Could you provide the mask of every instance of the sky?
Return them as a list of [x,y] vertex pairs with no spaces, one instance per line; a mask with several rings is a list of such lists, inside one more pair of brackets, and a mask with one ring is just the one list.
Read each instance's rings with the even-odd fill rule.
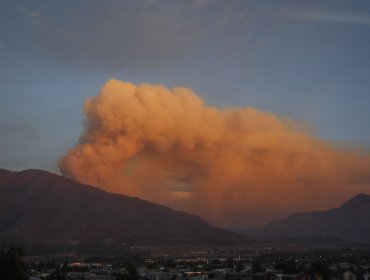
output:
[[188,0],[98,1],[68,0],[60,1],[2,0],[0,7],[0,167],[15,170],[37,168],[59,173],[59,159],[78,143],[90,120],[83,115],[84,100],[97,95],[106,81],[112,78],[133,83],[161,84],[167,88],[178,86],[189,88],[208,106],[218,109],[252,107],[279,117],[293,119],[307,133],[337,146],[358,150],[367,155],[370,147],[370,92],[370,1],[337,0],[317,1]]

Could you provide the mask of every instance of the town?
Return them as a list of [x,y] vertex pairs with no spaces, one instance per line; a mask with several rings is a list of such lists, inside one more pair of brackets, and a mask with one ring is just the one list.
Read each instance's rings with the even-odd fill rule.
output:
[[27,269],[27,274],[30,280],[70,280],[74,279],[99,280],[185,280],[189,279],[194,280],[208,279],[221,280],[334,280],[370,280],[370,248],[366,246],[358,248],[339,248],[335,249],[321,248],[312,248],[285,250],[280,250],[270,247],[263,247],[238,250],[238,249],[215,248],[207,250],[167,254],[162,252],[158,254],[136,251],[120,256],[70,256],[26,257]]

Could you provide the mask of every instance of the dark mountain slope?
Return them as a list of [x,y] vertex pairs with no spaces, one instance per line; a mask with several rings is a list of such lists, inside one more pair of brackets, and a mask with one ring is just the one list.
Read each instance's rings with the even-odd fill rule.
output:
[[320,237],[336,237],[358,242],[370,243],[370,196],[366,194],[358,194],[343,204],[340,208],[315,212],[294,214],[285,219],[271,223],[263,227],[256,229],[247,231],[246,235],[260,239],[279,239]]
[[170,209],[170,208],[136,198],[106,192],[102,190],[75,182],[67,178],[40,170],[28,170],[14,173],[0,168],[0,242],[22,242],[26,244],[44,244],[48,245],[65,244],[89,244],[94,243],[147,242],[151,243],[162,242],[223,242],[246,241],[242,236],[225,230],[212,227],[198,217]]

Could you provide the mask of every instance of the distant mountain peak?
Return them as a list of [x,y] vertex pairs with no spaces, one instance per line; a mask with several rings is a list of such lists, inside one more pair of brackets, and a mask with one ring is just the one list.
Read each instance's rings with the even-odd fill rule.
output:
[[336,242],[341,239],[351,241],[349,242],[370,243],[370,195],[364,193],[360,193],[347,201],[339,208],[331,209],[324,211],[318,211],[307,213],[302,213],[294,214],[284,219],[273,222],[265,226],[255,229],[250,230],[245,232],[247,236],[253,237],[259,239],[271,240],[275,239],[286,240],[305,240],[309,241],[313,238],[317,240],[326,241],[321,237],[329,236],[336,239]]
[[361,193],[356,195],[344,203],[341,207],[342,209],[346,208],[350,208],[357,207],[365,205],[370,204],[370,195],[363,193]]

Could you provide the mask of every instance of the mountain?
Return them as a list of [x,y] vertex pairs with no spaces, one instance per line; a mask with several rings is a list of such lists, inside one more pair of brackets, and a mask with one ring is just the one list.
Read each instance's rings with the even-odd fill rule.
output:
[[157,244],[161,242],[172,243],[190,243],[235,242],[246,241],[243,236],[223,229],[215,228],[196,216],[173,210],[167,207],[132,197],[106,192],[97,188],[81,184],[61,176],[40,170],[27,170],[19,172],[12,172],[0,168],[0,243],[20,242],[26,244],[54,245],[73,244],[116,244],[124,242],[145,242],[151,244]]
[[285,219],[274,222],[262,227],[244,232],[249,236],[262,240],[272,240],[303,239],[310,240],[324,238],[332,240],[338,240],[342,239],[358,243],[370,243],[370,195],[364,194],[359,194],[346,202],[339,208],[315,212],[294,214]]

